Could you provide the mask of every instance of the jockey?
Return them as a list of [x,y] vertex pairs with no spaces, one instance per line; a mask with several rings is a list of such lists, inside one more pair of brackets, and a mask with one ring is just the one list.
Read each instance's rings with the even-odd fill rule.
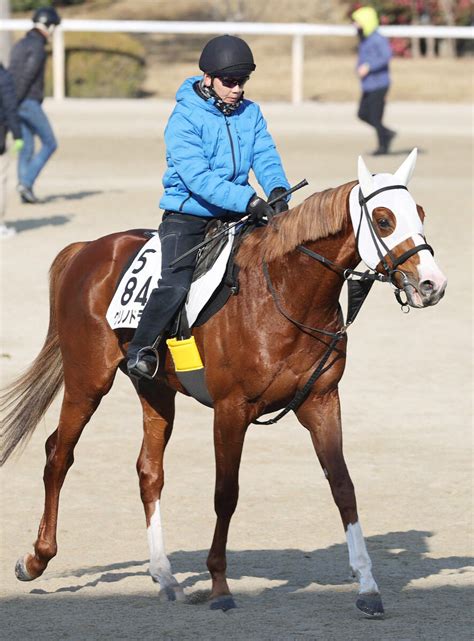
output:
[[152,291],[127,352],[127,368],[130,375],[136,377],[153,375],[157,368],[157,346],[187,295],[191,284],[196,258],[195,252],[170,268],[170,263],[203,240],[208,223],[213,219],[231,220],[248,213],[252,222],[264,222],[274,214],[288,210],[287,200],[281,199],[272,206],[258,196],[249,182],[249,173],[251,169],[270,200],[285,192],[289,186],[279,155],[258,105],[244,98],[244,86],[256,67],[251,50],[245,41],[235,36],[223,35],[211,39],[204,47],[198,64],[204,75],[188,78],[177,91],[177,103],[169,119],[165,132],[167,169],[163,177],[164,193],[159,205],[164,211],[158,231],[162,249],[162,269],[158,287]]

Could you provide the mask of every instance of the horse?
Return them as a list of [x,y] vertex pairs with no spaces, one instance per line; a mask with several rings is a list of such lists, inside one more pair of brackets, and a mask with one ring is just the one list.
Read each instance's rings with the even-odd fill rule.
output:
[[[209,599],[210,608],[225,611],[236,606],[226,579],[226,544],[231,518],[237,506],[239,468],[246,430],[264,414],[284,409],[306,385],[306,395],[294,409],[298,421],[309,431],[314,449],[327,479],[346,534],[350,567],[359,584],[356,606],[370,617],[383,616],[384,609],[358,516],[354,488],[343,456],[341,419],[338,384],[344,372],[348,329],[343,326],[339,297],[346,278],[353,277],[362,257],[374,278],[390,282],[398,297],[404,291],[406,308],[433,306],[443,297],[447,282],[423,236],[424,210],[415,203],[407,188],[417,157],[414,149],[394,174],[371,174],[360,156],[357,180],[313,194],[288,212],[277,215],[271,225],[257,227],[244,238],[235,256],[239,269],[239,292],[202,326],[192,330],[205,366],[207,388],[213,400],[214,420],[216,526],[206,563],[213,583]],[[74,449],[89,419],[112,386],[118,369],[125,371],[124,358],[133,329],[112,330],[104,319],[123,268],[146,242],[145,230],[128,230],[87,242],[75,242],[59,252],[50,269],[50,323],[44,345],[26,373],[4,390],[2,404],[7,410],[2,436],[1,459],[2,466],[16,448],[25,443],[63,385],[64,391],[58,426],[46,441],[46,463],[44,471],[45,505],[33,551],[18,559],[15,569],[17,578],[26,582],[41,576],[57,551],[56,535],[60,490],[74,458]],[[178,380],[167,346],[161,345],[159,370],[155,378],[134,384],[143,409],[143,439],[137,463],[141,499],[144,507],[150,554],[149,571],[164,599],[181,601],[186,597],[173,573],[163,545],[160,503],[164,483],[163,456],[173,428],[176,392],[187,393]],[[319,371],[311,385],[307,384],[316,362]]]

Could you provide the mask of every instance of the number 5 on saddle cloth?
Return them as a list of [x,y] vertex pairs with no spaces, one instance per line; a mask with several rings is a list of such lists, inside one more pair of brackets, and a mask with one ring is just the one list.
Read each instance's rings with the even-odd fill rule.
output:
[[[231,224],[214,219],[209,225],[205,238],[210,241],[199,252],[191,286],[187,299],[178,314],[170,334],[173,338],[166,341],[173,357],[178,378],[190,394],[208,406],[212,406],[212,401],[205,386],[203,366],[189,328],[202,325],[224,305],[230,295],[237,293],[237,268],[234,264],[233,258],[240,239],[242,226],[232,227],[223,232]],[[131,260],[121,276],[115,292],[106,314],[106,319],[112,329],[136,328],[151,291],[156,287],[161,274],[161,249],[158,234],[152,231],[145,231],[144,236],[150,238]]]

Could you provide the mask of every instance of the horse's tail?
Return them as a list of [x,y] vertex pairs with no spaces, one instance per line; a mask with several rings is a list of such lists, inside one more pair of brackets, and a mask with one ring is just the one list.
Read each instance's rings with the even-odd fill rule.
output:
[[1,391],[0,398],[0,407],[6,414],[2,424],[0,446],[0,466],[4,464],[17,447],[21,444],[25,445],[48,408],[62,387],[63,381],[63,366],[58,334],[56,314],[56,297],[57,285],[59,277],[72,257],[83,247],[86,243],[75,243],[66,247],[57,255],[50,269],[50,316],[48,332],[42,349],[27,371]]

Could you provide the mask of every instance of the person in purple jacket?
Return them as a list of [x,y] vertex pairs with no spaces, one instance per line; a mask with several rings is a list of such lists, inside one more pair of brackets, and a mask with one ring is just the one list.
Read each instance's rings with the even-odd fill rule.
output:
[[378,146],[372,155],[380,155],[387,154],[396,132],[387,128],[382,122],[386,96],[390,86],[390,80],[389,65],[392,54],[389,42],[378,30],[379,23],[376,11],[371,7],[365,6],[358,9],[352,13],[352,19],[356,25],[360,41],[358,51],[357,73],[361,80],[362,92],[358,112],[358,118],[375,128],[378,140]]

